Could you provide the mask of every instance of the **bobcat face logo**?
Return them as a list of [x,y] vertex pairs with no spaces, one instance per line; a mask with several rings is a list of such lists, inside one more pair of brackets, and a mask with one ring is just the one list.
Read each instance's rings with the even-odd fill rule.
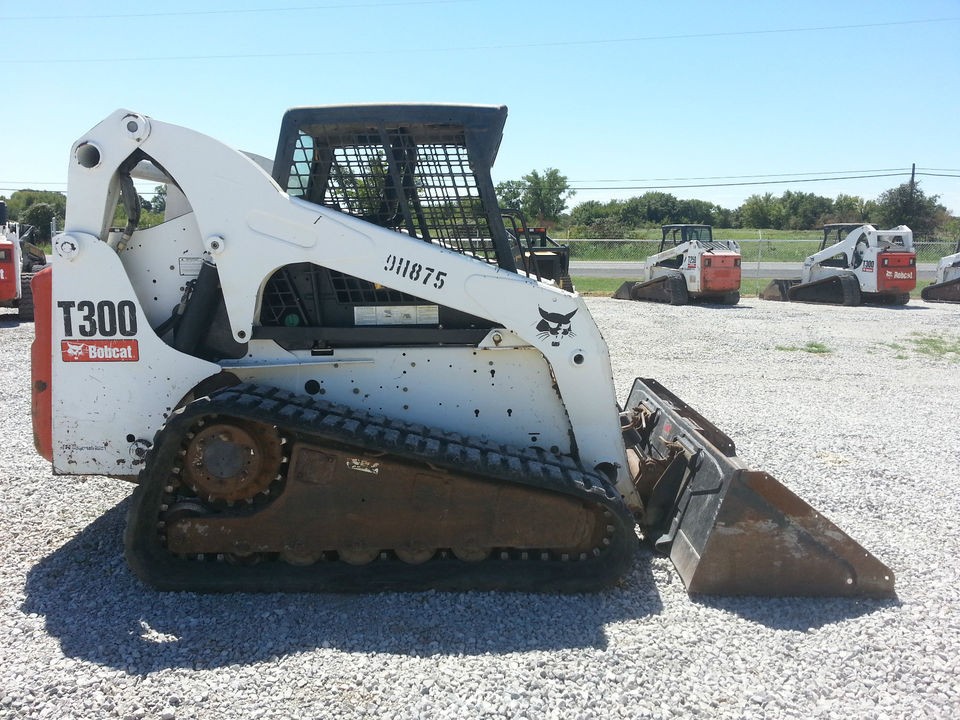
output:
[[538,330],[538,337],[542,340],[552,336],[551,346],[556,347],[560,345],[560,341],[565,337],[574,337],[575,333],[571,330],[571,318],[576,314],[577,308],[568,314],[552,313],[538,308],[542,318],[535,328]]

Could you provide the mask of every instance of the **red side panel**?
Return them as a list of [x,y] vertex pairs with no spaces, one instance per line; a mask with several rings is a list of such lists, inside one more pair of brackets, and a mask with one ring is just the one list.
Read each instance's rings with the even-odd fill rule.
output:
[[51,327],[52,309],[52,268],[48,266],[36,274],[31,281],[34,301],[34,320],[35,336],[31,349],[32,381],[31,385],[34,444],[38,453],[50,462],[53,458],[52,443],[52,341]]
[[17,299],[20,291],[19,282],[19,274],[14,251],[12,243],[2,239],[0,234],[0,302],[11,302]]
[[739,291],[741,283],[741,259],[739,254],[703,254],[701,258],[701,274],[700,289],[701,293],[721,293]]
[[880,253],[877,257],[878,274],[877,279],[877,286],[878,292],[887,293],[908,293],[916,288],[916,255],[911,252],[900,252],[898,253]]

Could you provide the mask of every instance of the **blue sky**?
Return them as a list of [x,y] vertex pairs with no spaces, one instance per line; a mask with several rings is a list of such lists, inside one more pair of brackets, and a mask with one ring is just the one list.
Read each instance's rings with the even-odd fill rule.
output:
[[833,197],[842,192],[870,199],[908,180],[911,163],[917,164],[921,189],[960,215],[960,0],[752,2],[581,0],[318,0],[173,0],[143,4],[110,0],[32,3],[0,0],[0,73],[5,103],[0,118],[0,196],[24,187],[65,190],[69,148],[76,138],[120,106],[201,131],[230,145],[272,157],[282,112],[290,106],[398,101],[506,104],[510,112],[493,180],[516,180],[532,169],[558,168],[578,191],[569,203],[630,197],[654,188],[735,208],[749,195],[795,190]]

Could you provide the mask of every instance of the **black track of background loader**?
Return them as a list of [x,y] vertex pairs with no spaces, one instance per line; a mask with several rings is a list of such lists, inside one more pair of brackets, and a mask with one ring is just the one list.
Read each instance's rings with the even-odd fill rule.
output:
[[960,303],[960,277],[940,283],[936,283],[926,286],[921,292],[921,297],[924,301],[931,302],[937,302]]

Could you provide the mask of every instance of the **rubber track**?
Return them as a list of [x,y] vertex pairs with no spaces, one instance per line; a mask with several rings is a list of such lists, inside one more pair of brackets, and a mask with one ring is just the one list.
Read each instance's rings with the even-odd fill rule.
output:
[[34,274],[21,274],[21,296],[18,307],[18,320],[25,322],[30,322],[34,321],[34,301],[31,283]]
[[[319,591],[346,592],[396,590],[500,590],[566,592],[595,591],[614,584],[631,568],[638,542],[633,519],[606,478],[587,470],[570,457],[558,458],[541,450],[500,445],[419,425],[401,422],[264,386],[247,384],[235,386],[198,400],[175,412],[154,439],[133,497],[125,539],[127,561],[139,577],[157,589],[208,592],[233,591],[269,592],[282,591]],[[390,555],[359,567],[336,560],[324,560],[303,568],[272,559],[253,565],[237,565],[220,560],[179,558],[165,551],[158,528],[162,504],[170,500],[165,491],[177,465],[185,434],[203,418],[212,416],[241,418],[277,426],[283,435],[313,444],[333,443],[366,450],[385,451],[392,456],[440,467],[492,482],[508,482],[573,496],[606,510],[606,522],[614,528],[605,547],[583,559],[540,558],[539,552],[496,552],[482,562],[462,562],[446,552],[421,565],[406,564]]]

